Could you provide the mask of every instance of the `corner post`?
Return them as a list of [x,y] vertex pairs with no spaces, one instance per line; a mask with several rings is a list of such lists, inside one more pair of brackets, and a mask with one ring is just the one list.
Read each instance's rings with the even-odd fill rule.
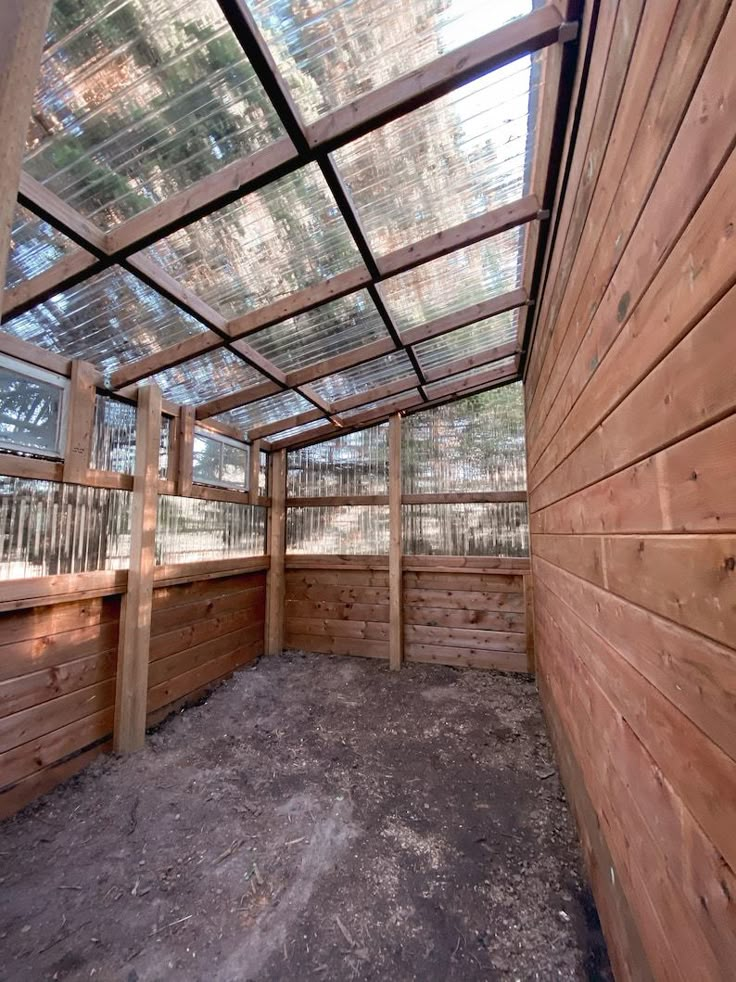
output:
[[85,362],[74,360],[71,366],[71,385],[64,456],[63,482],[82,484],[86,482],[91,460],[91,450],[96,394],[95,380],[97,373],[93,366]]
[[389,647],[389,664],[391,670],[399,670],[403,659],[402,578],[402,508],[401,504],[402,488],[401,457],[401,418],[399,414],[390,416],[389,425],[389,602],[390,606]]
[[127,590],[122,604],[118,656],[113,747],[118,754],[143,749],[145,734],[149,655],[158,494],[158,469],[162,398],[159,386],[151,385],[139,389],[137,412],[136,443],[136,460],[131,509],[131,550]]
[[260,472],[260,453],[261,441],[257,439],[252,442],[250,447],[249,470],[248,492],[249,496],[249,502],[253,505],[258,505],[259,491],[258,485]]
[[189,496],[192,490],[193,466],[193,453],[195,410],[193,406],[181,406],[177,422],[177,458],[175,484],[177,496]]
[[268,574],[266,654],[271,655],[281,654],[284,644],[285,570],[286,466],[286,451],[282,449],[271,454],[270,463],[271,470],[270,491],[271,500],[269,534],[270,569]]

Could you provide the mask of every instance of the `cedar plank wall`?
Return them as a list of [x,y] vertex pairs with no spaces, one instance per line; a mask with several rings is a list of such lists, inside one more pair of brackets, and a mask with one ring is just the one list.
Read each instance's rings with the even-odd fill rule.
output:
[[[110,748],[115,696],[115,676],[120,610],[120,596],[107,596],[0,613],[0,818],[8,816],[87,765],[97,754]],[[184,702],[201,696],[208,687],[263,653],[265,596],[265,573],[246,574],[155,588],[153,602],[148,723],[154,724]]]
[[736,960],[736,349],[736,6],[724,1],[613,0],[601,4],[569,175],[544,284],[525,381],[537,668],[543,704],[581,836],[617,979],[732,979]]
[[[528,668],[525,603],[522,572],[480,572],[474,569],[418,568],[422,561],[420,557],[404,557],[404,564],[415,567],[403,570],[404,659],[463,667],[489,668],[526,672]],[[285,615],[285,645],[311,652],[389,658],[389,583],[386,557],[332,557],[325,555],[308,559],[287,556]],[[331,569],[330,563],[350,563]],[[489,566],[504,561],[489,559]],[[521,568],[522,560],[513,560]]]

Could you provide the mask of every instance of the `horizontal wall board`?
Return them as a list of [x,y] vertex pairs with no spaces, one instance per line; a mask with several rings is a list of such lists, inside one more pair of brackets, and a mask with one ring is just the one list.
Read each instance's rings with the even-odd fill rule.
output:
[[446,665],[461,668],[491,669],[523,673],[527,672],[526,656],[516,651],[490,650],[416,643],[405,643],[404,654],[407,661]]

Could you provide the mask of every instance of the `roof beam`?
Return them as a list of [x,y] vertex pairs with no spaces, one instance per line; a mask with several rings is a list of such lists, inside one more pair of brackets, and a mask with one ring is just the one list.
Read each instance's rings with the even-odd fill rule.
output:
[[283,391],[277,383],[266,381],[224,396],[219,397],[197,407],[195,416],[199,421],[248,404]]
[[322,360],[314,365],[288,373],[286,377],[287,385],[292,388],[302,385],[372,360],[383,355],[397,351],[393,341],[386,337],[367,343],[349,351]]
[[72,287],[82,280],[88,278],[103,267],[100,261],[92,254],[81,248],[77,248],[45,271],[33,277],[5,290],[3,294],[3,312],[5,320],[21,314],[54,295]]
[[265,424],[255,427],[248,431],[248,440],[252,441],[258,439],[270,436],[274,434],[324,418],[323,412],[317,409],[312,410],[301,413],[270,423]]
[[459,357],[425,372],[428,383],[443,380],[476,367],[480,367],[518,354],[517,339],[485,349],[475,354]]
[[360,393],[335,401],[332,405],[334,414],[338,415],[361,406],[395,395],[400,394],[419,385],[419,380],[413,372],[412,374],[364,391]]
[[521,288],[485,301],[464,308],[421,325],[403,331],[401,337],[404,344],[413,345],[429,339],[450,333],[455,330],[528,304],[527,292]]
[[450,377],[441,382],[428,386],[427,393],[430,401],[439,400],[470,390],[490,385],[495,382],[504,379],[516,379],[515,368],[509,372],[508,366],[498,365],[477,373],[470,377],[456,378]]

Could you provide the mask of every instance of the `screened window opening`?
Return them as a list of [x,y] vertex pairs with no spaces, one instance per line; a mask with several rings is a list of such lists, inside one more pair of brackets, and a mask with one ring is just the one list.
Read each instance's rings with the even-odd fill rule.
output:
[[69,382],[62,377],[4,356],[0,356],[0,449],[57,458],[62,457],[65,431],[66,397]]
[[193,480],[198,483],[242,490],[247,490],[249,459],[249,448],[227,437],[199,431],[195,433],[193,445]]

